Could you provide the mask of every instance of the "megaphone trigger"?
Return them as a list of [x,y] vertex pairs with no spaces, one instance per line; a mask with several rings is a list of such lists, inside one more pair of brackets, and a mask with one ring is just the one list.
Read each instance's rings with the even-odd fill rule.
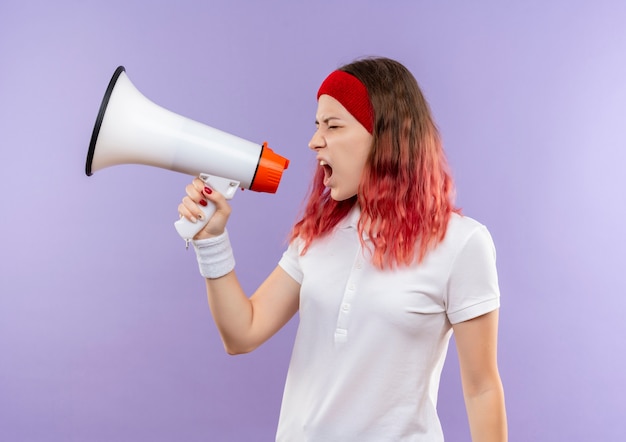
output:
[[[216,211],[216,206],[212,202],[208,201],[206,206],[199,206],[203,213],[203,218],[194,223],[184,218],[177,220],[174,225],[178,233],[185,241],[187,245],[200,230],[205,226]],[[240,182],[226,178],[201,173],[198,177],[211,188],[219,192],[228,200],[233,198],[237,190]]]
[[221,193],[225,198],[229,200],[233,198],[241,182],[232,179],[211,175],[204,173],[199,174],[199,178],[211,188]]

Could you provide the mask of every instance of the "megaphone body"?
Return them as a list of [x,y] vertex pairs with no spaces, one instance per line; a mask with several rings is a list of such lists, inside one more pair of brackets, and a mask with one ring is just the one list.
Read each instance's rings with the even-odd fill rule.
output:
[[[287,159],[275,153],[264,143],[260,145],[177,114],[155,104],[140,93],[129,80],[124,68],[120,65],[114,73],[102,101],[91,139],[86,162],[86,173],[89,177],[96,171],[113,165],[136,164],[152,166],[200,177],[230,199],[239,187],[261,192],[276,193],[283,172],[290,164]],[[182,218],[174,224],[178,232],[187,242],[205,225],[216,208],[210,204],[204,208],[205,220],[192,223]]]

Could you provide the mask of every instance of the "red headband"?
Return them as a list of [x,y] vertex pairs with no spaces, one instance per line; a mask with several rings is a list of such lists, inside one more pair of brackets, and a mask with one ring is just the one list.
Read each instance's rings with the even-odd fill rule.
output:
[[322,95],[328,95],[334,98],[342,104],[350,114],[356,118],[365,128],[371,134],[373,133],[374,119],[374,114],[367,90],[364,84],[354,76],[346,72],[340,70],[336,70],[329,75],[323,82],[320,87],[317,94],[317,100]]

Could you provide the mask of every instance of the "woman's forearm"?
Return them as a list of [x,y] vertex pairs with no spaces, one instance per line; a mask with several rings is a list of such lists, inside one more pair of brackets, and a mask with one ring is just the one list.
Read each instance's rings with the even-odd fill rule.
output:
[[249,333],[252,323],[252,305],[249,299],[245,294],[236,277],[235,272],[233,271],[218,279],[206,279],[207,296],[212,315],[221,337],[226,351],[230,354],[237,354],[249,352],[255,348],[250,341]]
[[465,400],[471,434],[473,442],[506,442],[508,438],[507,420],[506,416],[504,396],[502,385],[499,381],[497,384],[492,387],[474,394],[465,394]]

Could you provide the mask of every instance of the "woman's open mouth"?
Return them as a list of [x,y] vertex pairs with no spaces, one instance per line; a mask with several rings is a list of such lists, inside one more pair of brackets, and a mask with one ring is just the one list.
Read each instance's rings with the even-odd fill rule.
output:
[[324,172],[324,186],[328,187],[328,184],[331,177],[333,173],[333,169],[332,168],[326,161],[322,160],[321,159],[319,163],[322,168],[323,168]]

